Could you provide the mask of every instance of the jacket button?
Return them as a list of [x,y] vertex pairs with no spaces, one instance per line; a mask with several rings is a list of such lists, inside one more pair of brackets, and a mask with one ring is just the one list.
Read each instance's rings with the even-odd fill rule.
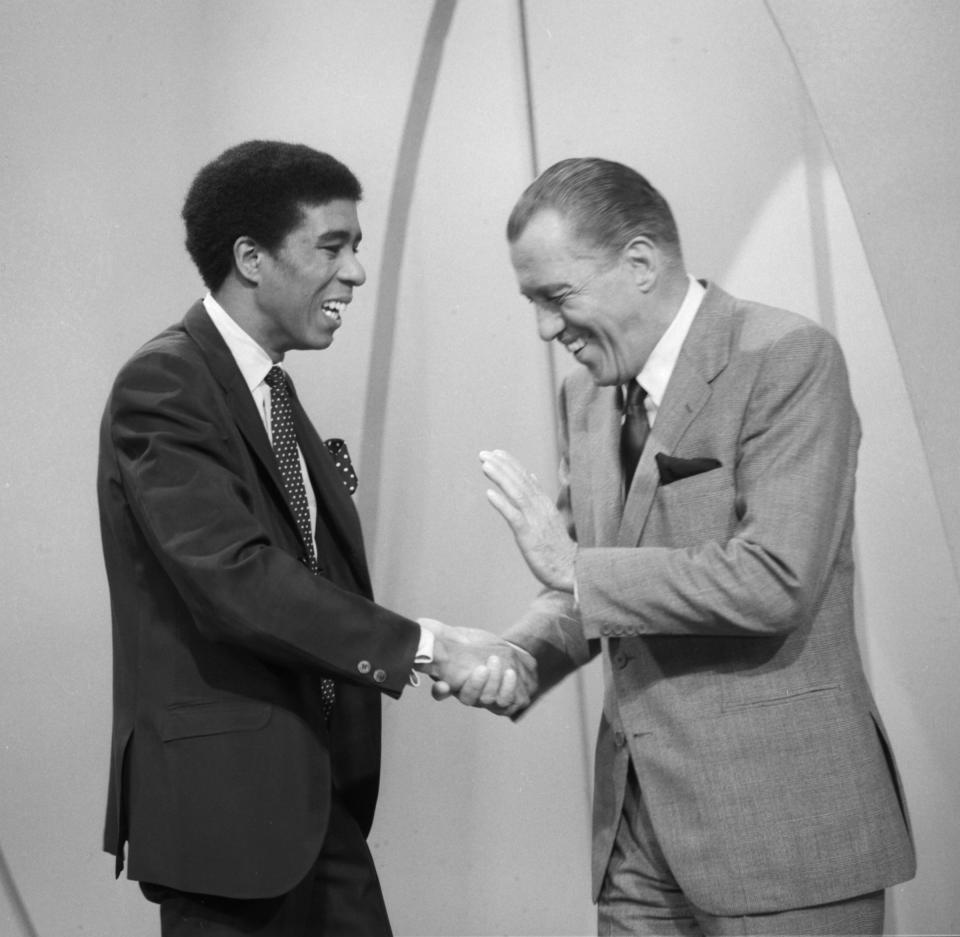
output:
[[616,731],[614,734],[614,743],[617,748],[621,748],[626,744],[626,739],[624,733],[620,731]]
[[613,659],[614,663],[618,669],[623,669],[627,665],[628,661],[627,655],[623,652],[619,652],[615,654]]
[[365,675],[369,673],[371,669],[371,665],[369,661],[361,660],[357,665],[358,672]]
[[373,674],[373,678],[375,682],[379,683],[383,683],[387,678],[386,672],[382,669],[377,669]]

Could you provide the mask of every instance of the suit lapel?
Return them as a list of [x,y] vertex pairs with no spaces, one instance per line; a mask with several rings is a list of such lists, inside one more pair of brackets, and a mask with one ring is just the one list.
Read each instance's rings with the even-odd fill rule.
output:
[[[621,414],[618,387],[596,387],[593,391],[594,396],[587,409],[585,452],[589,455],[585,462],[588,475],[583,489],[592,492],[589,500],[591,528],[581,532],[578,524],[578,536],[584,544],[609,545],[615,542],[623,504],[619,448]],[[575,450],[580,452],[581,446],[576,445]]]
[[325,445],[306,415],[290,381],[295,428],[313,486],[318,503],[318,512],[328,519],[332,527],[332,532],[341,546],[359,585],[368,593],[371,586],[365,558],[359,517],[352,499]]
[[626,500],[617,538],[617,546],[635,546],[639,540],[659,483],[659,475],[654,455],[659,452],[672,453],[687,428],[710,396],[710,386],[682,357],[678,360],[667,391],[645,444]]
[[[291,525],[296,526],[270,441],[249,389],[231,353],[199,301],[188,312],[183,321],[184,328],[200,348],[214,376],[223,388],[227,405],[240,431],[270,477],[287,509]],[[361,587],[369,591],[369,575],[364,558],[361,532],[357,515],[351,499],[340,479],[325,447],[303,411],[291,382],[293,411],[298,440],[310,473],[317,499],[327,508],[325,514],[333,521],[334,533],[340,543]]]
[[684,434],[710,397],[711,383],[727,364],[729,356],[732,304],[729,297],[715,286],[710,285],[685,340],[654,423],[646,442],[631,486],[627,496],[617,537],[617,546],[635,546],[639,541],[659,483],[659,475],[655,459],[657,453],[673,454]]
[[223,389],[228,407],[243,436],[270,476],[286,504],[285,489],[263,421],[257,409],[249,389],[231,353],[199,301],[188,312],[184,320],[184,327],[202,351],[211,371]]

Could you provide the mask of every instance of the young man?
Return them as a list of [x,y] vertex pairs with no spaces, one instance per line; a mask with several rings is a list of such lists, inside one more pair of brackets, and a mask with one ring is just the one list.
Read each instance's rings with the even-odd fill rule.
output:
[[102,423],[98,490],[104,552],[112,603],[114,646],[114,723],[105,848],[116,856],[119,875],[126,841],[128,874],[160,908],[163,935],[389,934],[389,921],[365,837],[371,827],[379,784],[381,693],[398,698],[416,668],[461,685],[467,672],[496,653],[495,671],[510,693],[517,674],[529,683],[529,669],[517,651],[480,632],[460,636],[429,621],[422,626],[374,603],[358,519],[351,498],[356,479],[341,441],[319,439],[279,364],[290,349],[327,349],[366,273],[357,259],[359,182],[338,160],[302,145],[252,140],[228,150],[198,173],[183,206],[187,246],[210,292],[182,320],[143,346],[119,372]]

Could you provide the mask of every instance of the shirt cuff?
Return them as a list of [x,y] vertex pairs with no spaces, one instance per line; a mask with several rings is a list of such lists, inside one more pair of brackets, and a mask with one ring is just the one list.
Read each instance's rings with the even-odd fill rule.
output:
[[[415,664],[424,664],[433,662],[434,656],[434,633],[421,626],[421,634],[415,658]],[[420,685],[420,674],[415,670],[411,670],[410,677],[410,685],[417,687]]]

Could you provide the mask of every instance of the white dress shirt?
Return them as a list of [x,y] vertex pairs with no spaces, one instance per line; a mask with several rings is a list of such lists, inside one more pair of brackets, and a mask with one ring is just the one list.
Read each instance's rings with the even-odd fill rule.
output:
[[689,284],[685,297],[677,313],[648,358],[636,379],[647,393],[644,402],[650,427],[654,425],[657,413],[677,362],[682,347],[705,293],[703,285],[692,276],[688,276]]

